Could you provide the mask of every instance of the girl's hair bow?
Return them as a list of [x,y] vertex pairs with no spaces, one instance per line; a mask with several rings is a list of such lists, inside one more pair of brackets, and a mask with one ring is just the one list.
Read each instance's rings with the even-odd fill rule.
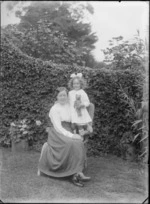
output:
[[76,77],[80,77],[81,78],[82,77],[82,73],[76,73],[78,74],[73,73],[73,75],[72,73],[70,77],[72,78]]

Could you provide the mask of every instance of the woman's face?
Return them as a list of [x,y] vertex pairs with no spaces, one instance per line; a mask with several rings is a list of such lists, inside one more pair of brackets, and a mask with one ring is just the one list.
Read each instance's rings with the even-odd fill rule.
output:
[[79,90],[80,88],[80,83],[79,78],[78,80],[77,78],[73,80],[73,89],[75,90]]
[[67,102],[68,98],[66,91],[65,90],[60,92],[59,92],[57,96],[57,99],[60,104],[65,104]]

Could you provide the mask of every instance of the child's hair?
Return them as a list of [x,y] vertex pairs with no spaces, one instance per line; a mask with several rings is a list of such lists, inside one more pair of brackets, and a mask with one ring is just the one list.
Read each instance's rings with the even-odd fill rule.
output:
[[68,83],[68,86],[72,91],[73,87],[73,81],[76,79],[78,79],[80,83],[80,88],[83,89],[87,88],[87,84],[86,80],[82,77],[80,77],[76,76],[76,77],[70,79]]

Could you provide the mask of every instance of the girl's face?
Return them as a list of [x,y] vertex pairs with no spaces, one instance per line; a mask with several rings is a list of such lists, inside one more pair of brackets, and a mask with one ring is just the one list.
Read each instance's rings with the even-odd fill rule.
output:
[[59,92],[57,96],[57,99],[60,104],[62,104],[62,105],[67,103],[68,97],[66,91],[65,90],[60,92]]
[[77,78],[73,80],[73,89],[75,90],[79,90],[80,88],[80,83],[79,78],[78,80]]

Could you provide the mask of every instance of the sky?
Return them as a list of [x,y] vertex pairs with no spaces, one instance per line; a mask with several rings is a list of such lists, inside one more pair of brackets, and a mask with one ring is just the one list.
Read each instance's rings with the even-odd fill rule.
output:
[[[98,41],[95,45],[96,47],[93,53],[94,56],[97,61],[103,61],[104,57],[103,53],[100,49],[105,49],[109,46],[109,42],[108,41],[112,39],[112,37],[124,36],[124,40],[128,40],[133,38],[137,33],[137,28],[140,32],[140,35],[142,39],[148,38],[149,32],[148,34],[149,20],[149,2],[133,1],[121,1],[123,2],[115,1],[90,1],[92,2],[88,2],[94,7],[94,14],[88,19],[91,23],[93,32],[95,32],[98,37]],[[19,19],[15,17],[14,12],[10,13],[7,8],[6,5],[7,5],[7,1],[5,1],[1,6],[1,26],[20,22],[19,21]],[[26,1],[26,4],[30,4],[30,1]]]

